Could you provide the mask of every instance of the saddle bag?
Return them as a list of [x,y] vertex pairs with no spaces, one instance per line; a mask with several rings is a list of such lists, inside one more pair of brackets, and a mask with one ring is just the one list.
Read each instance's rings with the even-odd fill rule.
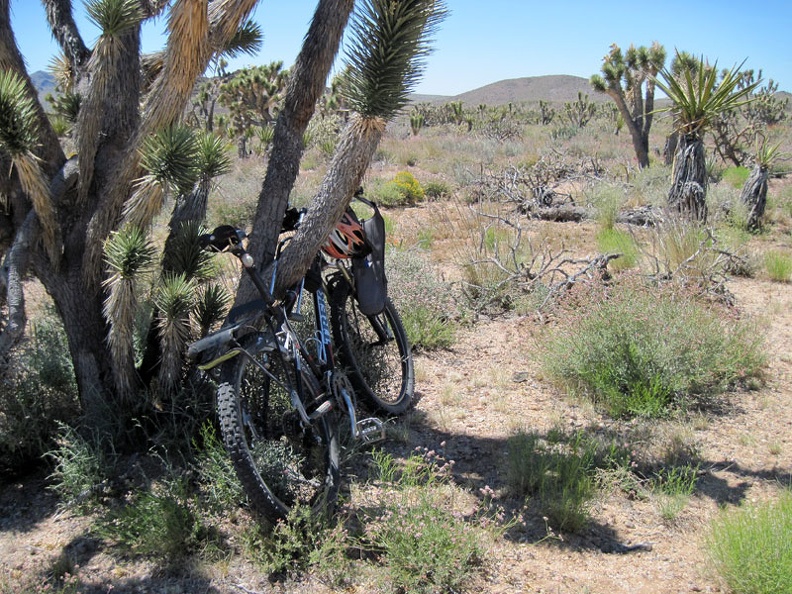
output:
[[385,226],[383,217],[375,203],[365,200],[365,203],[373,209],[374,213],[371,218],[363,221],[362,225],[366,239],[371,249],[367,255],[352,257],[352,267],[356,289],[356,298],[361,312],[368,316],[379,314],[384,310],[387,296],[387,280],[385,270]]

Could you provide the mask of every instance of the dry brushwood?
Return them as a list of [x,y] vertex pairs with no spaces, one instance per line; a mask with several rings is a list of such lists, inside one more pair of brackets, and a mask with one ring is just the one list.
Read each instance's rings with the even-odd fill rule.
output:
[[[597,255],[591,258],[578,259],[570,257],[570,252],[563,246],[554,252],[549,246],[536,247],[528,236],[524,234],[519,219],[515,220],[471,208],[475,217],[489,222],[482,227],[481,237],[477,251],[478,257],[471,258],[470,266],[490,266],[502,273],[498,281],[486,287],[470,281],[461,281],[462,293],[478,304],[476,308],[479,312],[490,309],[502,301],[503,289],[510,288],[525,294],[535,293],[543,295],[542,303],[538,304],[537,311],[542,309],[560,294],[578,283],[594,280],[609,280],[608,263],[621,256],[617,253]],[[513,232],[508,246],[498,245],[488,250],[485,246],[487,231],[494,226],[509,229]]]
[[[563,189],[571,184],[599,179],[604,171],[595,158],[582,159],[575,163],[570,163],[564,155],[555,150],[540,158],[535,164],[529,167],[519,166],[510,166],[499,172],[488,171],[482,166],[480,174],[473,182],[472,197],[476,202],[514,202],[525,215],[539,213],[546,208],[552,209],[567,205],[577,208],[571,194]],[[557,214],[552,220],[563,220],[563,214]],[[545,217],[537,214],[536,219]]]

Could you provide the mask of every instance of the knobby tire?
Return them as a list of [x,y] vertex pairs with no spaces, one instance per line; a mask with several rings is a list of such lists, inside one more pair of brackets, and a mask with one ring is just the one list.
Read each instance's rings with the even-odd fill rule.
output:
[[342,279],[333,284],[330,292],[331,320],[334,341],[357,394],[382,411],[391,415],[401,414],[411,405],[414,392],[414,368],[410,346],[400,317],[392,302],[387,298],[383,312],[375,316],[366,316],[359,311],[356,300],[348,283]]
[[[294,364],[283,360],[270,333],[253,333],[243,339],[242,346],[254,360],[242,353],[223,364],[217,395],[217,410],[224,442],[238,476],[253,508],[273,522],[286,518],[295,506],[309,506],[316,511],[331,512],[339,491],[339,450],[336,426],[329,414],[323,415],[306,427],[293,407],[289,391],[268,376],[256,363],[263,365],[283,384],[295,386],[296,374]],[[317,406],[321,389],[316,380],[304,365],[302,374],[302,399],[306,406]]]

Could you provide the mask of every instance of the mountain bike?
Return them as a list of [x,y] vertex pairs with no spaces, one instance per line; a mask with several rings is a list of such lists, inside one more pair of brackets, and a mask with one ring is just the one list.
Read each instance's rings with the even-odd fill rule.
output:
[[[387,300],[381,312],[366,315],[359,311],[357,286],[351,263],[319,251],[306,275],[278,301],[271,296],[279,259],[288,237],[279,242],[269,288],[244,245],[246,237],[244,231],[225,225],[200,238],[205,249],[231,253],[239,259],[261,297],[231,310],[223,327],[190,345],[187,355],[198,360],[198,369],[217,374],[217,411],[222,437],[236,472],[253,507],[273,522],[285,518],[297,505],[332,511],[340,485],[339,458],[341,435],[345,426],[351,439],[369,443],[385,438],[384,423],[376,417],[358,418],[355,388],[377,408],[395,415],[408,407],[413,395],[414,377],[411,350],[394,305]],[[304,213],[291,209],[284,221],[284,232],[296,231]],[[308,333],[304,330],[306,301],[312,302],[312,319]],[[339,348],[340,361],[336,361],[334,339]],[[328,317],[328,294],[331,313]]]

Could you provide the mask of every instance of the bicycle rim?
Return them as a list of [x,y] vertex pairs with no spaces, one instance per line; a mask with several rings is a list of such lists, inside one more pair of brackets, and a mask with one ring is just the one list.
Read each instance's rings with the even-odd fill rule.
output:
[[333,333],[343,361],[350,372],[350,378],[357,393],[386,413],[395,415],[403,412],[411,403],[414,391],[414,372],[411,351],[401,320],[392,302],[388,299],[383,312],[376,316],[365,316],[359,310],[347,284],[341,282],[332,293],[331,306]]
[[[325,415],[306,427],[291,402],[290,389],[294,386],[295,370],[291,363],[284,363],[278,352],[272,350],[273,340],[269,334],[254,334],[243,343],[251,357],[239,355],[224,365],[218,390],[218,413],[223,437],[237,473],[253,507],[274,522],[285,517],[296,506],[309,506],[315,510],[332,508],[338,493],[338,445],[334,424]],[[303,402],[313,402],[319,396],[319,388],[313,375],[302,373]]]

